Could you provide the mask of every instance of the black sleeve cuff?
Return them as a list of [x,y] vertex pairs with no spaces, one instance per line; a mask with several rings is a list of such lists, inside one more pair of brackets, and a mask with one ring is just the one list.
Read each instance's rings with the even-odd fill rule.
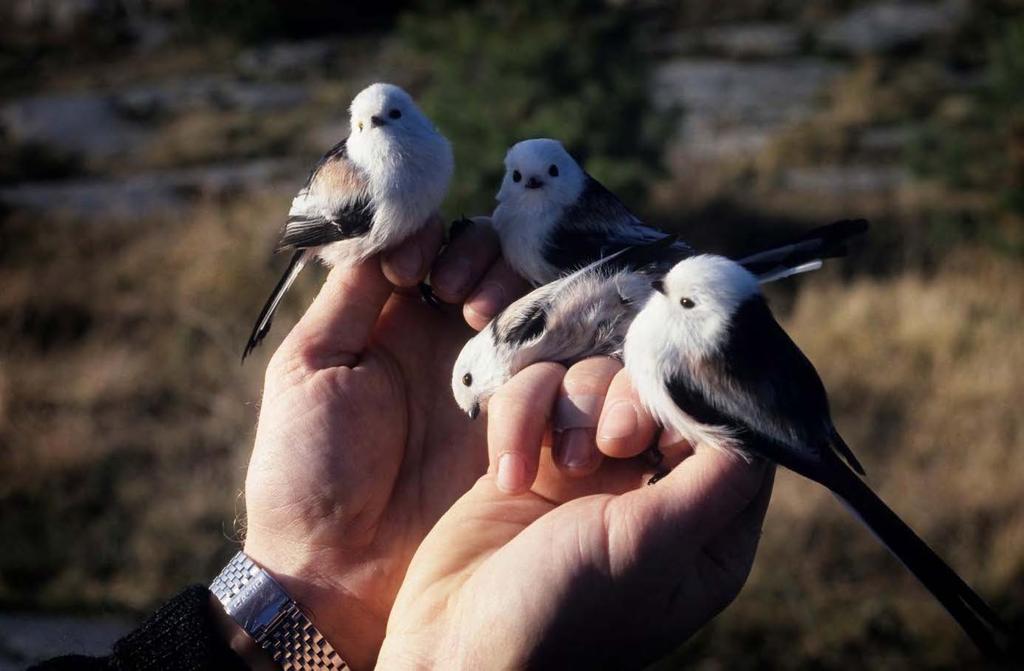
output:
[[219,632],[210,607],[210,592],[204,585],[193,585],[166,603],[137,629],[115,643],[110,668],[127,671],[147,670],[188,671],[207,669],[244,670],[248,668],[241,658],[233,652]]
[[31,668],[40,671],[89,671],[98,670],[137,671],[141,670],[182,671],[196,671],[208,669],[231,671],[247,671],[248,667],[221,636],[210,607],[211,594],[205,586],[195,585],[188,588],[166,603],[135,630],[114,644],[112,656],[104,658],[93,658],[75,655],[53,659]]

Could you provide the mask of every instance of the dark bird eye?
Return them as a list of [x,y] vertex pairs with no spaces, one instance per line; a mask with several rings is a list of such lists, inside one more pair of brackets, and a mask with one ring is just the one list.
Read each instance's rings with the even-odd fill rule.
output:
[[683,308],[688,309],[695,307],[695,302],[691,299],[687,297],[680,298],[680,304]]
[[473,379],[471,373],[466,373],[462,378],[462,383],[468,387],[472,385]]
[[400,110],[396,109],[391,109],[388,115],[391,119],[397,119],[401,118],[402,114]]
[[560,174],[556,165],[552,164],[549,168],[548,173],[551,177],[556,177]]
[[522,177],[521,173],[517,170],[514,170],[512,176],[513,181],[517,183],[521,181]]

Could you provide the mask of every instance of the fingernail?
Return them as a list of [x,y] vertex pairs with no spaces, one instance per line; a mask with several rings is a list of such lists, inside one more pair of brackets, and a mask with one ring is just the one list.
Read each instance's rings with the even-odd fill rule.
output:
[[432,276],[432,282],[440,289],[446,293],[453,294],[461,294],[468,289],[471,279],[472,267],[468,260],[461,258],[457,258],[451,264],[443,266],[440,272],[436,273]]
[[464,214],[461,218],[452,222],[449,229],[449,242],[453,241],[459,237],[467,231],[473,226],[474,222],[466,217]]
[[590,464],[594,454],[593,437],[591,431],[584,429],[572,429],[560,433],[556,441],[556,458],[560,464],[571,470],[583,470]]
[[406,244],[389,257],[389,261],[396,274],[402,279],[413,281],[417,280],[420,274],[422,261],[420,250],[416,244]]
[[501,310],[505,302],[505,290],[501,285],[495,282],[485,282],[469,300],[473,312],[486,319],[491,319]]
[[522,456],[518,454],[509,452],[501,455],[498,462],[496,482],[498,488],[505,493],[512,494],[517,493],[526,488],[526,465]]
[[552,420],[552,427],[557,431],[565,431],[571,429],[584,428],[591,429],[595,427],[605,397],[597,395],[584,395],[579,394],[568,396],[560,396],[557,400]]
[[613,404],[602,420],[599,429],[599,433],[602,439],[613,440],[624,439],[634,434],[638,427],[638,417],[633,402],[626,400],[620,400]]

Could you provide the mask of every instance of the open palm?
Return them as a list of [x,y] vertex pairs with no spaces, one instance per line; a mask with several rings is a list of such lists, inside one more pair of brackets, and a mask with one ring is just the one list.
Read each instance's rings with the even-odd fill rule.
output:
[[[353,268],[332,270],[315,302],[283,342],[268,367],[256,443],[246,481],[247,528],[246,551],[282,582],[291,595],[312,613],[321,630],[356,668],[372,662],[383,635],[390,608],[412,555],[430,528],[486,469],[485,426],[468,420],[451,399],[449,383],[453,361],[471,332],[455,309],[435,309],[410,293],[396,293],[375,258]],[[427,234],[407,244],[420,252],[420,269],[398,282],[406,284],[424,274],[438,243]]]

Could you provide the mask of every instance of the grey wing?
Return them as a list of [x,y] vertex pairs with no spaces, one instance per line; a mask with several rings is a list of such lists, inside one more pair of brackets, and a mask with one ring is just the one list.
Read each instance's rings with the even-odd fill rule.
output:
[[375,209],[369,192],[367,176],[348,158],[344,140],[322,157],[311,173],[306,183],[293,200],[278,250],[309,248],[365,235],[371,228]]

